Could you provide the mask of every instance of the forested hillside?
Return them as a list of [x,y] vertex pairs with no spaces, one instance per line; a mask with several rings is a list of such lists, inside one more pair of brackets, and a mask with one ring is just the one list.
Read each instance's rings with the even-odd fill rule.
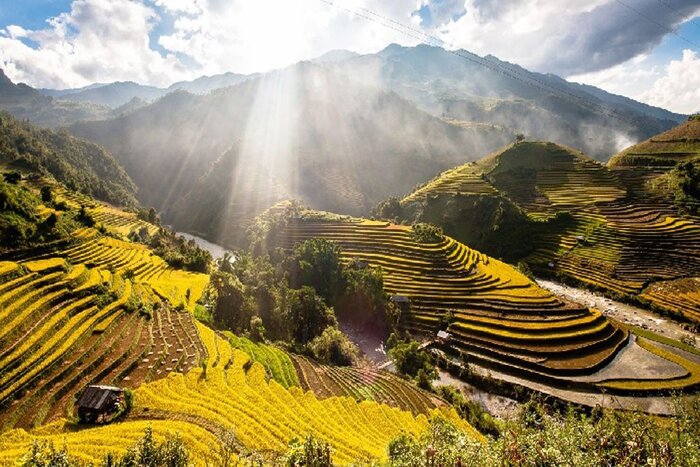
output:
[[23,170],[28,170],[51,175],[71,189],[120,206],[135,207],[135,196],[136,188],[131,179],[112,155],[99,145],[74,137],[64,130],[58,131],[38,128],[29,123],[21,122],[7,113],[0,113],[0,163]]

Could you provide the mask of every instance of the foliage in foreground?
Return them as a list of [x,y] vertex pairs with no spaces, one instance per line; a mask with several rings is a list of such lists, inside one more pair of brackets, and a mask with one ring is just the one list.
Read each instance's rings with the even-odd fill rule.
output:
[[[189,455],[182,441],[178,435],[169,435],[160,443],[154,439],[152,429],[148,427],[141,438],[122,456],[106,455],[99,467],[186,467],[191,464]],[[50,442],[35,441],[27,454],[21,459],[19,464],[23,467],[81,467],[87,465],[82,462],[70,456],[65,447],[57,448]]]
[[521,466],[637,466],[644,465],[667,466],[700,466],[700,398],[679,406],[677,414],[673,419],[661,419],[638,413],[595,410],[589,415],[571,410],[564,415],[546,413],[541,403],[533,400],[522,407],[519,417],[505,423],[498,439],[483,443],[479,443],[459,432],[448,420],[437,419],[432,422],[429,429],[417,440],[402,435],[391,441],[388,448],[391,465],[400,467],[473,465],[486,466],[516,465]]
[[[700,397],[677,404],[676,416],[669,418],[660,418],[630,412],[594,410],[589,415],[571,409],[565,414],[547,412],[540,402],[533,400],[523,406],[518,416],[503,423],[500,438],[481,442],[456,428],[448,419],[435,417],[426,430],[418,437],[402,434],[390,441],[387,447],[388,465],[395,467],[448,466],[605,466],[635,467],[642,465],[690,467],[700,465]],[[170,436],[161,443],[155,442],[148,428],[143,437],[121,458],[107,457],[101,466],[128,467],[159,467],[164,466],[183,467],[193,462],[177,435]],[[331,448],[324,442],[308,435],[304,440],[294,439],[283,459],[286,466],[325,467],[333,465]],[[85,465],[69,456],[65,449],[56,449],[52,445],[40,443],[34,444],[18,465],[25,467],[68,467]],[[370,465],[383,465],[377,462]]]

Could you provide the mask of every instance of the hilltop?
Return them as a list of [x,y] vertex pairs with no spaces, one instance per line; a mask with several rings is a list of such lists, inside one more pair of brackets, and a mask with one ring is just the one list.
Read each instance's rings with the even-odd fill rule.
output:
[[608,163],[608,167],[613,168],[633,167],[638,168],[671,168],[680,162],[692,162],[700,158],[700,116],[690,116],[688,121],[671,129],[632,146],[613,156]]
[[[692,321],[700,321],[700,303],[697,298],[700,269],[700,222],[667,198],[639,195],[620,166],[619,157],[609,169],[578,152],[552,143],[522,142],[507,147],[479,161],[447,171],[406,197],[390,210],[387,202],[380,213],[414,222],[432,222],[464,241],[474,241],[483,249],[513,261],[523,261],[541,274],[553,274],[672,313]],[[635,173],[639,166],[628,169]]]

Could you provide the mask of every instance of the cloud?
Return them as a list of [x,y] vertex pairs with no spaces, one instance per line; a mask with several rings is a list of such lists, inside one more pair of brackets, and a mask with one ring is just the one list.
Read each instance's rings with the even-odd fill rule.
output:
[[575,2],[554,2],[546,0],[467,0],[465,4],[467,13],[458,19],[436,27],[436,31],[446,43],[482,54],[489,53],[537,70],[564,75],[579,74],[602,70],[624,62],[638,55],[649,52],[667,35],[687,17],[700,13],[700,5],[697,0],[626,0],[622,1],[602,0],[579,0]]
[[[362,53],[376,52],[393,41],[407,46],[419,43],[420,31],[440,38],[447,47],[462,48],[484,55],[491,54],[535,70],[579,77],[590,84],[603,83],[616,92],[639,97],[661,78],[664,71],[630,61],[645,57],[685,17],[700,13],[699,0],[578,0],[572,3],[543,0],[292,0],[73,0],[70,11],[48,20],[45,28],[31,31],[20,25],[6,25],[0,32],[0,65],[11,79],[39,87],[76,87],[95,82],[131,80],[146,84],[167,85],[175,81],[230,71],[245,73],[264,71],[318,56],[332,49],[347,49]],[[627,4],[649,17],[643,18],[623,5]],[[661,91],[654,91],[653,98],[661,103]],[[625,79],[614,78],[624,72]]]
[[680,113],[688,114],[700,111],[700,58],[696,52],[688,49],[683,51],[681,60],[672,60],[665,69],[665,75],[654,82],[650,89],[640,96],[644,100],[650,104],[670,109]]
[[189,72],[173,54],[162,55],[149,47],[149,34],[159,17],[155,10],[140,1],[98,0],[75,0],[71,5],[71,10],[48,20],[47,28],[39,30],[27,30],[11,24],[0,33],[0,65],[13,80],[25,82],[38,87],[74,87],[102,81],[131,80],[156,84],[167,84]]
[[201,67],[206,74],[230,70],[246,73],[261,71],[284,66],[300,60],[313,58],[333,49],[349,49],[359,52],[375,52],[391,42],[400,42],[406,45],[416,44],[417,40],[409,38],[391,29],[348,12],[347,8],[370,16],[363,8],[372,10],[371,16],[375,19],[384,17],[410,24],[413,13],[420,4],[417,0],[403,0],[388,2],[365,0],[337,1],[334,5],[318,0],[234,0],[230,1],[212,0],[200,0],[198,13],[177,18],[172,33],[161,36],[158,43],[166,50],[187,56]]

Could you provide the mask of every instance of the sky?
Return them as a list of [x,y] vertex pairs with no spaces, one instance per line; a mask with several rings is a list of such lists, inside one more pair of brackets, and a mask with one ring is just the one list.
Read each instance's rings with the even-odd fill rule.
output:
[[0,0],[0,66],[12,80],[36,87],[61,88],[81,87],[97,82],[130,81],[165,87],[174,82],[230,71],[240,73],[262,72],[318,56],[330,50],[345,49],[361,53],[374,53],[393,43],[410,46],[425,42],[451,49],[463,49],[482,55],[490,54],[534,71],[552,73],[683,114],[700,111],[700,0],[260,0]]

